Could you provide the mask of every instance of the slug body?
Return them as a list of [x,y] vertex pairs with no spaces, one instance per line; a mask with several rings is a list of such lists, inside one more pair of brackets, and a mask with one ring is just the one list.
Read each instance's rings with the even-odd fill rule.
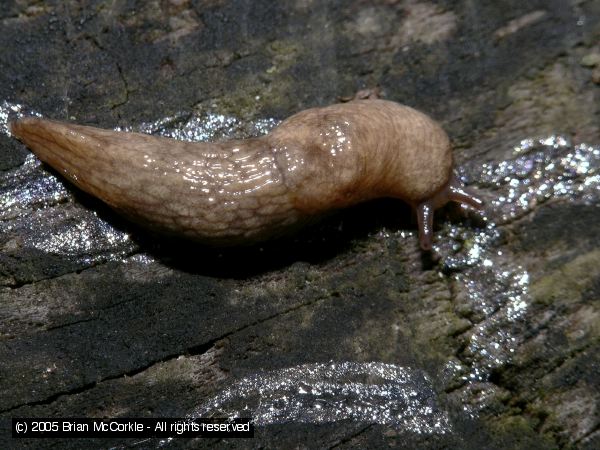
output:
[[41,159],[83,190],[97,197],[128,218],[158,232],[180,235],[209,244],[227,245],[264,240],[284,231],[308,218],[374,198],[389,197],[402,199],[417,210],[421,248],[429,250],[432,244],[433,210],[452,200],[480,208],[481,201],[465,192],[453,177],[450,140],[440,126],[427,116],[411,108],[386,100],[359,100],[346,103],[305,110],[288,118],[268,134],[262,137],[211,143],[194,143],[136,133],[119,132],[30,117],[10,123],[11,133],[27,145]]

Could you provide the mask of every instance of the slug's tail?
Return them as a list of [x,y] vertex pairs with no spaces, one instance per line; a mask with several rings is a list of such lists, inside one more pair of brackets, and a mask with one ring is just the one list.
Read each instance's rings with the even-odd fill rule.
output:
[[46,163],[78,187],[112,205],[118,202],[128,191],[122,186],[129,177],[130,166],[126,162],[127,145],[123,139],[124,133],[117,133],[113,131],[32,117],[27,117],[9,123],[10,132],[28,147],[42,161]]
[[89,154],[89,149],[100,144],[97,138],[91,133],[85,131],[92,128],[33,117],[29,117],[9,122],[9,129],[12,135],[25,144],[39,159],[48,164],[62,174],[74,178],[81,168],[82,158]]
[[434,210],[442,206],[451,201],[467,205],[478,210],[482,210],[484,205],[482,200],[467,191],[459,180],[453,174],[447,186],[431,198],[424,201],[418,205],[416,209],[419,229],[419,240],[421,248],[425,251],[429,251],[432,249],[433,235],[433,224]]

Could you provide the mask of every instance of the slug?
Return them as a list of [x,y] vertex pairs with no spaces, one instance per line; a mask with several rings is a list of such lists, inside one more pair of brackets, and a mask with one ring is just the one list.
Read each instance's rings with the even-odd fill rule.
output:
[[305,110],[290,117],[266,135],[260,137],[211,143],[182,141],[136,133],[120,132],[30,117],[10,122],[10,131],[40,158],[81,189],[97,197],[124,216],[157,232],[179,235],[211,245],[231,245],[256,242],[278,234],[309,218],[375,198],[390,197],[401,199],[413,207],[417,214],[421,249],[427,251],[432,248],[433,211],[451,200],[480,209],[483,202],[464,190],[453,174],[453,161],[449,138],[438,124],[423,113],[391,101],[372,99],[354,101]]

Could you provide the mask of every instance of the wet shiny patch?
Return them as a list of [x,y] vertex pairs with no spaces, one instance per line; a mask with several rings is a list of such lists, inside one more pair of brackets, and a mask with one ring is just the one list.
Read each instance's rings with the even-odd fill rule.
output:
[[160,119],[156,121],[144,123],[138,126],[122,127],[114,128],[118,131],[132,131],[172,138],[184,141],[198,142],[215,141],[222,139],[240,139],[267,134],[271,129],[278,125],[279,121],[274,119],[243,120],[230,116],[209,112],[184,115],[178,115]]
[[346,420],[389,425],[395,429],[427,434],[448,432],[451,428],[446,412],[440,409],[430,381],[422,371],[378,362],[365,363],[353,362],[333,362],[302,365],[274,371],[256,374],[242,379],[213,398],[206,401],[193,413],[192,417],[252,417],[256,426],[290,422],[311,423],[329,423]]
[[[462,352],[461,360],[448,361],[445,374],[447,385],[462,385],[463,395],[471,399],[471,404],[464,409],[474,415],[482,408],[495,389],[494,384],[488,382],[492,371],[510,362],[525,335],[524,329],[527,325],[527,313],[531,300],[529,293],[529,272],[502,242],[502,227],[529,214],[540,204],[559,199],[584,204],[596,204],[600,198],[600,147],[583,144],[573,145],[566,137],[551,136],[541,139],[526,139],[513,149],[513,157],[504,161],[481,165],[469,164],[458,169],[462,182],[476,186],[482,191],[492,191],[495,196],[485,207],[483,228],[445,223],[442,231],[437,233],[436,250],[441,256],[442,270],[451,273],[463,296],[456,300],[470,309],[472,316],[477,318],[469,335],[467,348]],[[477,395],[465,395],[470,391],[477,391]]]

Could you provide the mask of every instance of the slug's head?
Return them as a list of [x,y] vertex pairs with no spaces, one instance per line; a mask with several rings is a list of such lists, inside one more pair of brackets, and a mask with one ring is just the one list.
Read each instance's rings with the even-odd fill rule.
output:
[[430,251],[432,247],[434,210],[443,206],[451,200],[458,203],[467,205],[478,210],[483,210],[483,201],[467,191],[453,174],[446,185],[440,190],[432,196],[416,205],[416,209],[419,231],[419,240],[421,248],[425,251]]

